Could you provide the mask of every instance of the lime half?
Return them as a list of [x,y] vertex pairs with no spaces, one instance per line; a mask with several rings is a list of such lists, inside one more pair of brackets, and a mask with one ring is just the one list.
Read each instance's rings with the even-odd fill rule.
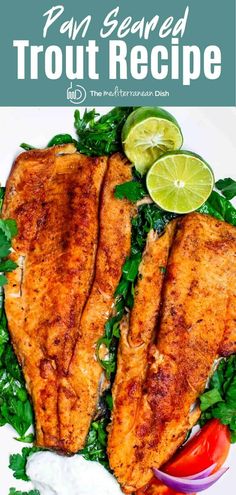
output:
[[186,151],[176,151],[167,153],[157,160],[150,169],[147,176],[147,187],[150,195],[154,202],[164,210],[181,214],[189,213],[199,208],[208,198],[212,191],[214,184],[214,175],[209,165],[199,156],[193,153]]
[[129,160],[134,164],[136,169],[142,174],[146,173],[155,160],[168,151],[178,149],[182,146],[183,140],[182,134],[179,126],[176,120],[169,112],[157,107],[140,107],[133,111],[128,117],[124,125],[122,132],[122,140],[124,151]]

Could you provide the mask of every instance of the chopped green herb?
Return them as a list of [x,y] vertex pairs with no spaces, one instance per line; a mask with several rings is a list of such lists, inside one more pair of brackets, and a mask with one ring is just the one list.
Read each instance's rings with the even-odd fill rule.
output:
[[100,419],[102,420],[92,422],[87,439],[85,448],[79,452],[85,459],[99,462],[107,468],[109,467],[109,465],[106,450],[107,437],[107,433],[106,429],[109,421],[107,418]]
[[83,153],[89,156],[94,156],[109,155],[115,152],[122,151],[121,132],[123,126],[129,114],[133,111],[133,107],[116,107],[98,119],[99,115],[95,110],[85,111],[82,117],[81,117],[79,109],[75,111],[75,126],[78,137],[78,150]]
[[159,266],[159,269],[162,274],[165,274],[166,272],[166,267],[164,266]]
[[19,442],[26,443],[33,443],[35,439],[35,435],[32,433],[30,433],[18,438],[14,438]]
[[219,364],[210,381],[208,388],[200,397],[200,405],[202,413],[200,420],[200,425],[203,426],[210,418],[218,418],[221,422],[229,427],[231,434],[231,441],[232,443],[236,441],[236,354],[226,359],[222,359]]
[[177,215],[173,213],[166,212],[158,208],[158,206],[154,204],[145,204],[139,207],[138,215],[132,219],[132,224],[133,228],[132,237],[132,242],[131,251],[133,254],[137,252],[142,252],[146,242],[146,237],[148,233],[151,229],[156,230],[160,234],[163,232],[167,224],[173,219],[177,217]]
[[0,427],[8,423],[15,429],[20,436],[20,440],[24,436],[28,429],[32,425],[33,417],[32,408],[25,387],[25,383],[20,368],[9,340],[9,335],[7,327],[7,323],[5,313],[3,309],[3,297],[2,300],[0,326]]
[[17,264],[11,260],[9,259],[0,262],[0,272],[10,272],[17,268]]
[[[11,248],[11,243],[12,237],[14,237],[15,236],[17,232],[16,223],[14,220],[9,220],[11,219],[6,220],[0,219],[0,263],[2,267],[1,271],[10,271],[14,269],[12,263],[14,263],[9,261],[11,260],[6,260],[1,258],[5,258],[10,254]],[[4,270],[4,265],[9,268],[6,270]],[[12,268],[9,267],[12,266]],[[3,285],[3,283],[0,284]]]
[[0,211],[2,210],[2,206],[5,193],[5,187],[0,187]]
[[109,410],[112,411],[113,407],[113,400],[112,395],[111,393],[107,393],[106,398],[105,400]]
[[6,275],[0,274],[0,287],[1,287],[7,284],[8,282],[7,278],[4,276]]
[[206,410],[210,407],[219,402],[223,400],[218,390],[214,388],[206,392],[200,397],[201,411],[205,411]]
[[21,142],[20,147],[26,151],[29,151],[31,150],[38,149],[33,146],[26,143],[22,143]]
[[77,147],[77,143],[78,144],[76,140],[72,138],[72,136],[68,134],[57,134],[59,135],[55,135],[49,142],[47,146],[48,147],[56,146],[70,143],[74,143]]
[[[133,107],[116,107],[101,117],[94,109],[90,111],[85,110],[83,116],[80,115],[80,111],[76,110],[74,114],[74,123],[78,138],[78,140],[74,139],[70,134],[59,134],[53,137],[48,143],[47,147],[51,147],[55,145],[60,145],[70,143],[74,143],[79,151],[89,156],[96,156],[109,155],[118,151],[123,151],[121,140],[121,130],[129,114],[133,111]],[[22,143],[20,147],[27,151],[33,150],[38,148],[26,143]]]
[[141,259],[142,255],[141,253],[137,253],[137,254],[132,255],[134,256],[128,258],[124,264],[122,271],[122,272],[125,277],[126,281],[130,282],[134,282],[136,279],[138,272],[139,266]]
[[236,226],[236,210],[230,202],[225,198],[221,195],[215,191],[213,191],[207,201],[198,211],[202,213],[208,214]]
[[[7,325],[7,321],[4,309],[4,297],[2,288],[0,288],[0,427],[7,423],[11,425],[20,436],[19,440],[23,439],[27,431],[33,422],[33,414],[31,405],[26,391],[24,379],[19,365],[10,342]],[[8,272],[14,270],[17,266],[13,261],[6,258],[10,252],[12,239],[17,233],[17,229],[16,222],[11,219],[4,220],[0,218],[0,272]],[[0,275],[0,286],[4,285],[8,281],[4,275]],[[1,193],[3,199],[3,191]]]
[[218,190],[220,190],[223,195],[224,195],[226,199],[230,200],[236,197],[236,181],[231,178],[227,178],[219,180],[218,180],[215,185]]
[[13,472],[13,476],[17,479],[20,479],[25,481],[29,481],[29,478],[26,473],[26,467],[27,461],[30,455],[41,450],[42,449],[40,449],[36,447],[24,447],[22,450],[21,454],[13,454],[10,456],[9,467]]
[[0,219],[0,240],[4,242],[8,241],[9,243],[9,250],[11,247],[11,241],[13,237],[17,234],[17,228],[15,220],[9,219],[5,219],[7,220]]
[[127,199],[132,202],[136,202],[149,194],[147,192],[143,187],[142,183],[134,181],[130,181],[116,186],[114,196],[118,199]]

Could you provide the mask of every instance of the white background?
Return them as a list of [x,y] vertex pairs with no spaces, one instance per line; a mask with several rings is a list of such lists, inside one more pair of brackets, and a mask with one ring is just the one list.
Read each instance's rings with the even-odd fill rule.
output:
[[[236,179],[236,108],[206,108],[176,107],[174,108],[167,108],[176,118],[181,126],[184,137],[183,149],[191,150],[199,154],[210,164],[214,171],[216,179],[230,176]],[[0,112],[1,131],[0,136],[0,183],[4,185],[14,159],[20,151],[19,143],[26,142],[37,147],[45,147],[48,142],[55,134],[64,133],[69,133],[75,136],[73,121],[74,108],[57,108],[51,107],[31,108],[5,108],[1,107]],[[12,438],[17,434],[9,427],[0,428],[0,495],[8,495],[9,487],[12,486],[26,490],[30,490],[30,484],[14,480],[8,467],[9,454],[20,451],[25,444],[20,444]],[[220,495],[224,493],[231,495],[235,494],[236,478],[235,462],[236,458],[236,446],[233,446],[227,463],[231,468],[219,482],[205,493],[209,495]],[[109,109],[101,107],[97,109],[101,114]],[[82,113],[84,108],[80,108]]]

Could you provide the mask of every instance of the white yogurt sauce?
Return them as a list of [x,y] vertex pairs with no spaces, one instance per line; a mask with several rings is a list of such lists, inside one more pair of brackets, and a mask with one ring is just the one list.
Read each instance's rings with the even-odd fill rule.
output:
[[65,457],[49,452],[38,452],[29,457],[27,465],[26,471],[35,488],[39,490],[41,495],[123,495],[119,485],[115,478],[99,463],[85,460],[81,455],[76,455],[72,457]]

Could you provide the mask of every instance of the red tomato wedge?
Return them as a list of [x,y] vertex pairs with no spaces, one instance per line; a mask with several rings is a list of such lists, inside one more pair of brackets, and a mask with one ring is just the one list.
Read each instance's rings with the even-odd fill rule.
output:
[[[193,437],[185,444],[163,468],[163,471],[173,476],[182,477],[190,476],[200,472],[215,464],[214,472],[218,471],[224,463],[228,455],[230,447],[230,435],[228,427],[220,423],[220,421],[216,419],[212,419]],[[146,485],[146,486],[136,492],[136,495],[184,495],[167,487],[155,477]]]
[[209,467],[213,464],[217,464],[213,472],[218,471],[225,461],[228,455],[230,447],[230,435],[228,427],[220,423],[220,421],[216,419],[212,419],[193,437],[189,440],[163,468],[163,471],[173,476],[181,477],[190,476],[198,473]]

